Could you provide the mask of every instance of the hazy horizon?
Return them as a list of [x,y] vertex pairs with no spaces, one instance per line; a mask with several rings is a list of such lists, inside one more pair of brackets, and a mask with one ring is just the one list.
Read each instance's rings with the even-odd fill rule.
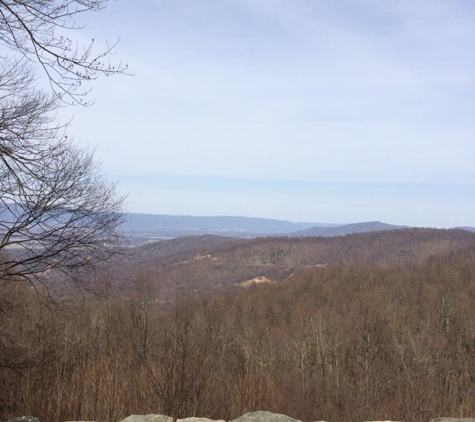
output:
[[[187,218],[208,218],[213,219],[226,218],[268,220],[273,220],[291,223],[294,224],[313,224],[332,227],[351,225],[370,223],[379,223],[398,226],[406,226],[409,228],[436,228],[431,226],[411,226],[403,224],[399,225],[393,224],[392,222],[376,220],[354,221],[345,222],[321,221],[300,221],[281,219],[277,219],[265,217],[251,217],[243,215],[204,215],[182,214],[164,214],[158,213],[136,212],[127,212],[127,214],[143,215],[148,216]],[[453,226],[448,228],[458,228],[462,227],[475,228],[471,226]]]
[[90,108],[73,107],[60,111],[63,118],[73,118],[69,134],[81,145],[93,149],[109,180],[118,182],[119,191],[128,194],[127,211],[156,214],[209,216],[234,215],[294,221],[343,222],[381,221],[389,224],[441,228],[475,225],[475,24],[475,3],[462,0],[420,4],[403,0],[389,3],[366,0],[348,2],[247,0],[183,2],[145,0],[141,2],[111,2],[104,11],[79,17],[87,26],[76,34],[86,42],[93,37],[99,48],[120,38],[116,58],[128,64],[135,76],[102,78],[95,83],[91,95],[96,104]]

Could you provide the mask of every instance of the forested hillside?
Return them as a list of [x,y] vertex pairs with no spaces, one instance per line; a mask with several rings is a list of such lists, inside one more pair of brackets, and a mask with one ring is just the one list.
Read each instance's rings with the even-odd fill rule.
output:
[[[0,0],[0,422],[120,421],[130,415],[169,422],[195,417],[231,422],[248,412],[261,410],[287,415],[300,421],[357,422],[369,421],[450,422],[475,415],[475,226],[473,146],[475,2],[445,0],[434,2],[212,1]],[[391,225],[366,219],[442,227],[465,226],[446,230]],[[95,82],[110,76],[131,77],[115,85],[108,81],[97,90]],[[299,223],[271,218],[240,217],[235,214],[305,219]],[[163,212],[167,215],[128,213],[128,209]],[[192,211],[199,216],[175,215]]]
[[180,294],[192,291],[207,292],[227,287],[258,277],[265,277],[274,281],[282,281],[297,275],[308,266],[354,263],[383,265],[393,263],[402,263],[416,261],[436,253],[453,251],[475,241],[475,234],[464,230],[404,229],[396,230],[356,234],[329,238],[317,237],[274,237],[250,239],[234,239],[216,236],[197,236],[147,244],[133,249],[128,261],[118,267],[114,278],[114,285],[119,292],[126,292],[130,290],[131,282],[139,275],[156,285],[159,291],[159,299],[168,300]]
[[[126,295],[90,296],[49,305],[24,284],[4,281],[1,287],[0,368],[0,420],[19,414],[33,414],[47,421],[84,420],[118,420],[130,414],[162,413],[176,417],[199,416],[232,419],[248,411],[263,409],[290,415],[306,422],[317,420],[340,421],[384,420],[424,421],[441,415],[470,416],[475,412],[475,316],[473,309],[475,297],[475,244],[468,233],[453,231],[396,231],[387,239],[384,234],[333,239],[312,239],[313,243],[301,243],[301,239],[258,240],[246,251],[241,241],[206,247],[211,256],[264,267],[277,246],[284,251],[275,262],[306,265],[295,275],[278,283],[193,293],[192,289],[168,301],[158,300],[162,286],[147,272],[135,276]],[[179,257],[172,254],[170,266],[188,257],[184,251]],[[326,266],[306,266],[317,259],[330,264]]]

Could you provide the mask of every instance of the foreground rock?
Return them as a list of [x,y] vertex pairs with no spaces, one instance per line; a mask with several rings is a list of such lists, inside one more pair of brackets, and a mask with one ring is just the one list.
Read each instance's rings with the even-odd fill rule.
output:
[[[282,414],[278,414],[266,411],[257,411],[247,413],[229,422],[303,422]],[[146,415],[132,415],[119,422],[174,422],[173,418],[168,416],[155,414],[150,414]],[[462,418],[440,417],[431,420],[430,422],[475,422],[475,418]],[[219,420],[214,420],[206,418],[194,417],[188,417],[190,418],[178,419],[175,422],[227,422],[221,419]],[[7,421],[8,422],[40,422],[38,418],[31,416],[23,416],[21,417],[16,417]],[[395,422],[393,421],[370,421],[373,422]],[[85,422],[83,421],[74,421],[77,422]]]
[[433,419],[429,422],[475,422],[475,419],[473,418],[461,418],[443,417],[438,417],[440,418]]
[[168,416],[162,415],[151,414],[147,415],[132,415],[122,420],[121,422],[173,422],[173,418]]
[[38,418],[31,416],[24,416],[20,417],[16,417],[12,419],[11,419],[7,422],[40,422]]
[[178,418],[176,422],[226,422],[223,420],[212,420],[207,418],[193,417],[188,417],[190,418],[179,419]]
[[243,415],[233,420],[233,422],[301,422],[301,421],[282,414],[278,414],[266,411],[258,411],[254,412],[250,412]]

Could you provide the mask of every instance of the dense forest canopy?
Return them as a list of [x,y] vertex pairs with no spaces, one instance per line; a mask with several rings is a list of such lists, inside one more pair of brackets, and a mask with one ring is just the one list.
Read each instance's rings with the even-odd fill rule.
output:
[[[3,285],[1,290],[0,417],[4,419],[19,413],[35,414],[42,420],[118,420],[131,414],[163,413],[177,418],[192,416],[232,419],[248,411],[263,409],[286,414],[304,421],[325,420],[355,421],[388,419],[410,421],[428,420],[442,415],[469,416],[474,414],[475,372],[475,317],[473,310],[475,295],[475,242],[460,231],[406,231],[406,251],[420,250],[420,255],[391,255],[394,259],[380,261],[377,251],[403,247],[400,231],[392,234],[355,235],[339,239],[310,239],[319,248],[358,250],[357,256],[373,257],[366,260],[356,259],[344,254],[327,266],[305,266],[292,277],[276,283],[240,288],[223,282],[220,288],[195,292],[191,287],[166,300],[159,298],[169,279],[155,279],[153,267],[144,267],[129,278],[129,288],[105,296],[62,300],[53,313],[24,285]],[[246,241],[238,240],[216,246],[214,253],[232,251],[236,259],[262,259],[277,244],[298,245],[301,239],[247,240],[249,248],[246,255]],[[210,244],[201,248],[194,246],[190,252],[170,253],[168,266],[178,268],[183,258],[208,255]],[[425,241],[411,243],[411,238]]]

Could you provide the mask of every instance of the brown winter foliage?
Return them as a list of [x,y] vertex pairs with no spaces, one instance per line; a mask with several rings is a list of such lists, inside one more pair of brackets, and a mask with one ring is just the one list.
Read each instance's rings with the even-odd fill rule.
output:
[[145,272],[150,280],[159,287],[158,298],[164,300],[170,300],[178,295],[195,291],[208,293],[258,277],[265,277],[274,281],[284,281],[299,275],[305,267],[319,264],[352,263],[385,265],[389,264],[415,262],[433,254],[454,251],[475,241],[475,233],[462,230],[409,229],[356,234],[329,238],[319,237],[274,237],[239,240],[215,236],[197,236],[153,243],[135,249],[130,261],[117,269],[113,282],[118,290],[124,292],[130,291],[130,280]]
[[[215,289],[213,294],[197,293],[180,296],[168,301],[159,300],[161,287],[149,271],[137,272],[128,296],[91,297],[47,305],[24,284],[12,282],[0,285],[0,421],[21,414],[33,414],[45,421],[86,420],[119,420],[131,414],[163,413],[175,417],[198,416],[231,419],[251,410],[270,410],[310,422],[316,420],[343,421],[384,420],[422,421],[443,415],[461,417],[475,414],[475,242],[459,242],[457,233],[441,231],[439,241],[432,232],[434,250],[420,252],[417,259],[397,259],[388,252],[402,247],[396,231],[390,243],[364,243],[365,236],[350,237],[345,240],[355,252],[354,258],[327,260],[328,266],[303,266],[293,277],[275,284],[257,285],[244,289]],[[260,250],[249,249],[247,260],[264,260],[266,240],[259,240]],[[286,245],[281,259],[297,250],[298,238]],[[229,245],[238,260],[246,253],[239,243]],[[309,259],[322,260],[320,255],[311,257],[294,257],[306,265]],[[409,241],[400,254],[415,254]],[[332,238],[319,241],[344,247]],[[422,251],[424,242],[416,242]]]

